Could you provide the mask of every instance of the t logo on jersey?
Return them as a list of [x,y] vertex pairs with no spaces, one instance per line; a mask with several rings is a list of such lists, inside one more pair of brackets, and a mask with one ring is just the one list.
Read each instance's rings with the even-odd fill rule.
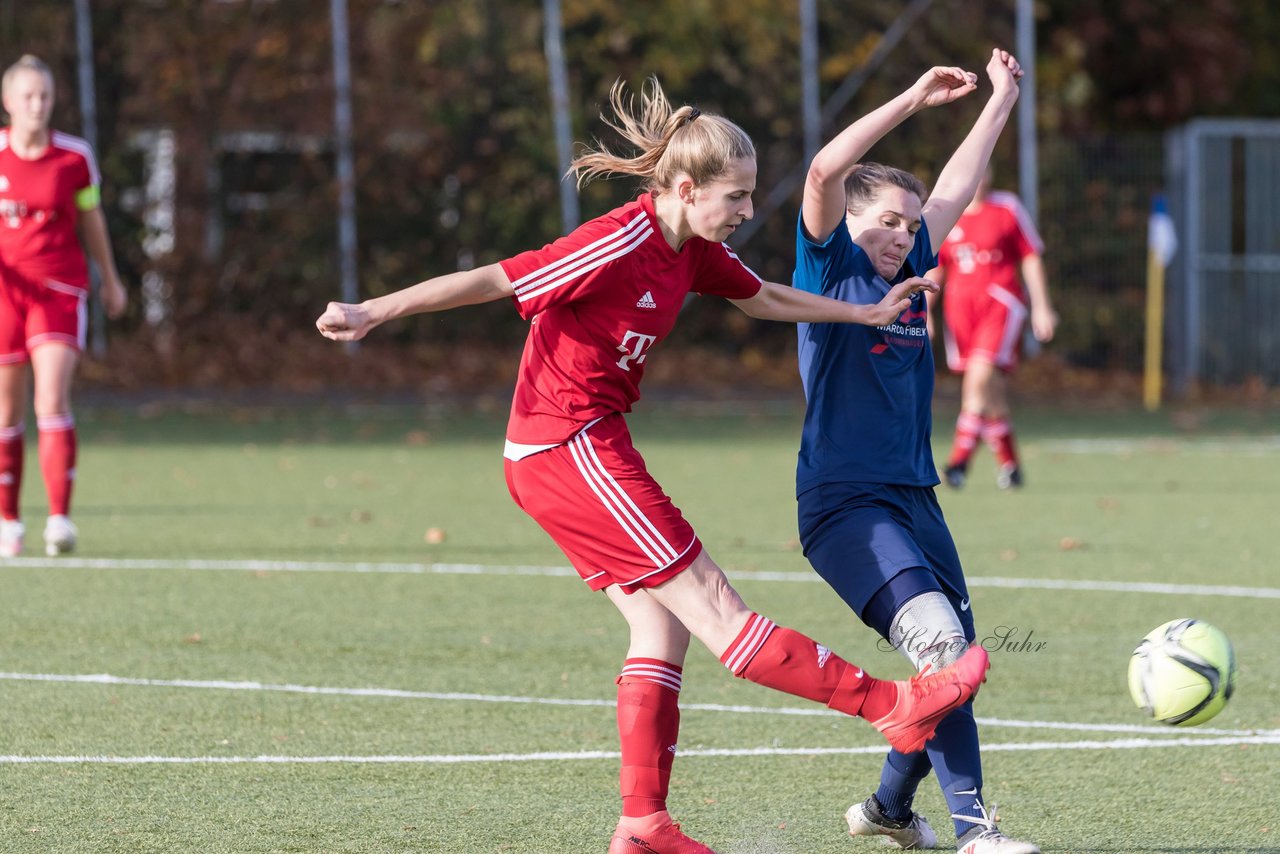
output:
[[628,330],[624,336],[623,342],[617,347],[618,351],[625,354],[618,360],[617,365],[625,371],[630,371],[630,365],[633,361],[637,364],[643,363],[647,355],[646,351],[656,340],[656,336],[643,334]]

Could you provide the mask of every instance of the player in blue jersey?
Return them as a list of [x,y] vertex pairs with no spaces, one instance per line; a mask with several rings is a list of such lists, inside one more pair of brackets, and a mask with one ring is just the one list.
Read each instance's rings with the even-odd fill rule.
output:
[[[925,296],[919,293],[895,322],[879,328],[800,323],[799,356],[807,406],[796,477],[801,541],[812,565],[864,622],[905,653],[919,671],[946,666],[976,640],[972,612],[960,560],[933,490],[939,481],[930,445],[934,363],[927,336]],[[977,90],[978,76],[954,67],[933,67],[905,92],[847,127],[816,155],[808,172],[798,230],[795,288],[861,304],[879,300],[894,284],[920,277],[936,265],[936,250],[971,200],[1017,97],[1021,68],[1012,54],[995,49],[986,69],[994,90],[972,128],[943,169],[931,195],[918,178],[897,168],[859,161],[880,138],[919,110],[951,103]],[[851,835],[882,835],[904,848],[933,848],[938,835],[912,808],[916,788],[932,769],[936,772],[953,818],[961,854],[1039,854],[1038,846],[1010,839],[995,827],[995,810],[985,807],[977,730],[970,701],[949,714],[922,752],[887,754],[878,791],[846,812]]]

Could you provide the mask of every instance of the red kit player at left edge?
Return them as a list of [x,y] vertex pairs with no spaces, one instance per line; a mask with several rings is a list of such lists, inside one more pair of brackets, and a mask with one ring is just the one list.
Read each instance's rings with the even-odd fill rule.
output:
[[624,415],[638,399],[643,370],[673,326],[687,293],[724,296],[752,318],[883,325],[898,317],[914,294],[935,287],[923,278],[900,284],[871,306],[843,303],[759,279],[724,242],[752,215],[757,159],[752,141],[734,122],[687,105],[673,108],[655,79],[635,102],[619,83],[611,94],[612,126],[636,151],[629,157],[602,148],[585,150],[572,164],[580,181],[611,174],[636,176],[644,182],[640,196],[543,247],[476,269],[444,275],[359,304],[330,303],[316,324],[322,334],[337,341],[357,340],[383,321],[507,298],[530,326],[518,373],[504,450],[506,480],[513,498],[557,543],[591,590],[602,590],[627,621],[631,640],[617,682],[617,719],[621,745],[621,816],[608,848],[609,854],[705,854],[713,849],[684,834],[667,812],[668,787],[677,739],[683,668],[691,637],[696,637],[736,676],[867,719],[899,750],[919,750],[948,712],[969,700],[986,676],[987,653],[975,646],[949,667],[902,682],[879,680],[797,631],[779,626],[746,605],[633,447]]
[[78,447],[70,397],[72,379],[86,336],[89,272],[85,256],[86,248],[102,275],[101,297],[108,317],[120,317],[128,300],[116,269],[99,200],[100,177],[93,152],[85,140],[49,128],[56,87],[48,65],[28,54],[9,67],[3,75],[2,94],[9,125],[0,130],[0,557],[14,557],[22,552],[25,530],[19,514],[19,496],[23,471],[28,362],[33,382],[40,465],[50,506],[43,539],[49,557],[73,551],[78,534],[69,514]]

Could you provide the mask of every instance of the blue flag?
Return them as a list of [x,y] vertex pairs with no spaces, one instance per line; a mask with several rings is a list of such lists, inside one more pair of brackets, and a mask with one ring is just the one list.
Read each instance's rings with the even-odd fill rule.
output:
[[1176,252],[1178,243],[1175,225],[1168,211],[1166,202],[1163,194],[1156,194],[1153,198],[1148,230],[1148,250],[1154,252],[1161,265],[1167,268]]

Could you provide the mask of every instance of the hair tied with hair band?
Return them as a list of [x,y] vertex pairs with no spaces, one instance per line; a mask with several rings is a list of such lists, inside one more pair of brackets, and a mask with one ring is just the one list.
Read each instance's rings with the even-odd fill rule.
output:
[[696,107],[692,107],[685,119],[685,124],[691,123],[701,115],[701,110]]

